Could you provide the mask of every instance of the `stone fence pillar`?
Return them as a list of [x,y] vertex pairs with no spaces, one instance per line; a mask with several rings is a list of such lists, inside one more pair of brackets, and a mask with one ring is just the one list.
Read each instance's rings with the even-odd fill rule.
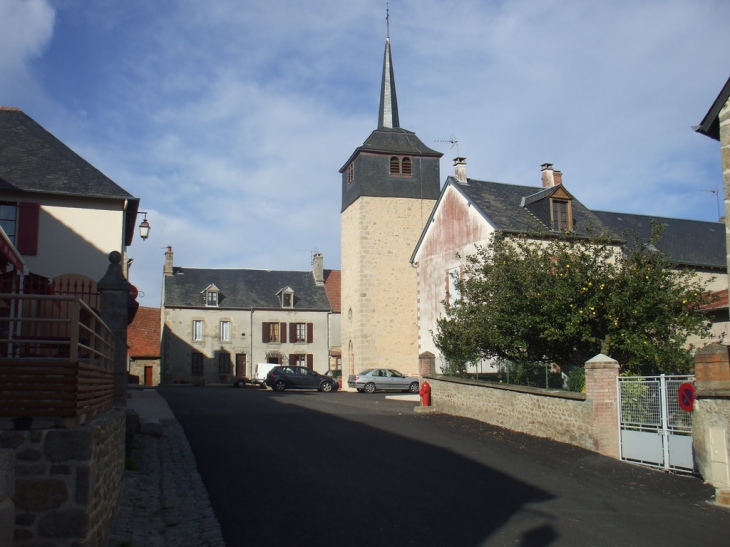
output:
[[693,414],[693,444],[696,465],[703,478],[718,489],[717,501],[725,499],[725,505],[730,505],[730,448],[730,355],[727,345],[711,344],[698,350],[694,356],[696,384],[696,398]]
[[435,365],[435,361],[436,359],[434,354],[427,351],[419,355],[419,374],[421,377],[428,376],[432,376],[436,374]]
[[111,330],[114,341],[114,400],[116,405],[126,405],[127,387],[127,338],[129,294],[131,285],[123,275],[121,261],[122,256],[119,252],[114,251],[109,254],[110,264],[106,273],[102,279],[96,284],[100,294],[100,314],[102,319]]
[[617,379],[619,371],[619,362],[603,354],[599,354],[585,363],[586,393],[586,400],[592,402],[591,430],[596,451],[604,455],[616,458],[620,458],[619,437],[618,400]]

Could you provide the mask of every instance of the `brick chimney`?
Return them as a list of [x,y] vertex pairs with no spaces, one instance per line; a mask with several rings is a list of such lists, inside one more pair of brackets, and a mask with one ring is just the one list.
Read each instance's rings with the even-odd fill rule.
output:
[[460,184],[467,184],[466,163],[466,157],[457,157],[452,161],[454,161],[455,173],[455,177]]
[[555,179],[555,174],[558,173],[559,175],[559,180],[562,181],[561,174],[560,172],[555,172],[553,169],[553,164],[549,163],[545,163],[541,165],[541,174],[542,186],[546,188],[556,186],[554,185],[558,183]]
[[560,171],[554,170],[553,172],[554,184],[557,185],[562,184],[562,172]]
[[173,276],[173,254],[172,247],[168,245],[165,255],[165,263],[163,271],[164,276]]
[[324,285],[323,254],[319,253],[315,253],[312,260],[313,272],[314,280],[316,285],[320,286]]

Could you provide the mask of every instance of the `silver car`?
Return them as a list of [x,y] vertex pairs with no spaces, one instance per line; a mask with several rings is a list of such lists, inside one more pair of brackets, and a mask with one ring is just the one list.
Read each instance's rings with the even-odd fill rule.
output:
[[348,379],[348,386],[351,388],[356,388],[358,392],[372,393],[377,390],[393,390],[408,391],[412,393],[419,393],[419,382],[418,378],[406,376],[396,370],[390,369],[367,369],[355,375],[350,375]]

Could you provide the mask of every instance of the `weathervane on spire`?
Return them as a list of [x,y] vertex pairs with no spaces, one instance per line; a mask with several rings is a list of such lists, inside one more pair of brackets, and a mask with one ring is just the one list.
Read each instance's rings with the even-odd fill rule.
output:
[[386,4],[386,19],[387,35],[388,40],[389,38],[389,1],[387,1]]

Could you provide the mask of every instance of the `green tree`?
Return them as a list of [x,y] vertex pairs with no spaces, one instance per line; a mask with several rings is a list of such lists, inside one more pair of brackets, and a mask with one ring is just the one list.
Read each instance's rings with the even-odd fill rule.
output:
[[465,369],[465,363],[485,358],[501,358],[512,362],[557,363],[563,365],[580,365],[601,351],[609,354],[631,370],[638,372],[659,371],[685,371],[691,362],[690,351],[683,346],[688,334],[705,334],[709,328],[697,308],[708,299],[704,286],[693,272],[674,270],[668,258],[654,248],[662,231],[654,226],[651,242],[644,242],[634,237],[625,245],[599,235],[582,239],[569,233],[557,238],[542,239],[496,234],[488,244],[466,259],[464,279],[456,281],[461,299],[447,307],[445,318],[439,319],[434,341],[455,372]]

